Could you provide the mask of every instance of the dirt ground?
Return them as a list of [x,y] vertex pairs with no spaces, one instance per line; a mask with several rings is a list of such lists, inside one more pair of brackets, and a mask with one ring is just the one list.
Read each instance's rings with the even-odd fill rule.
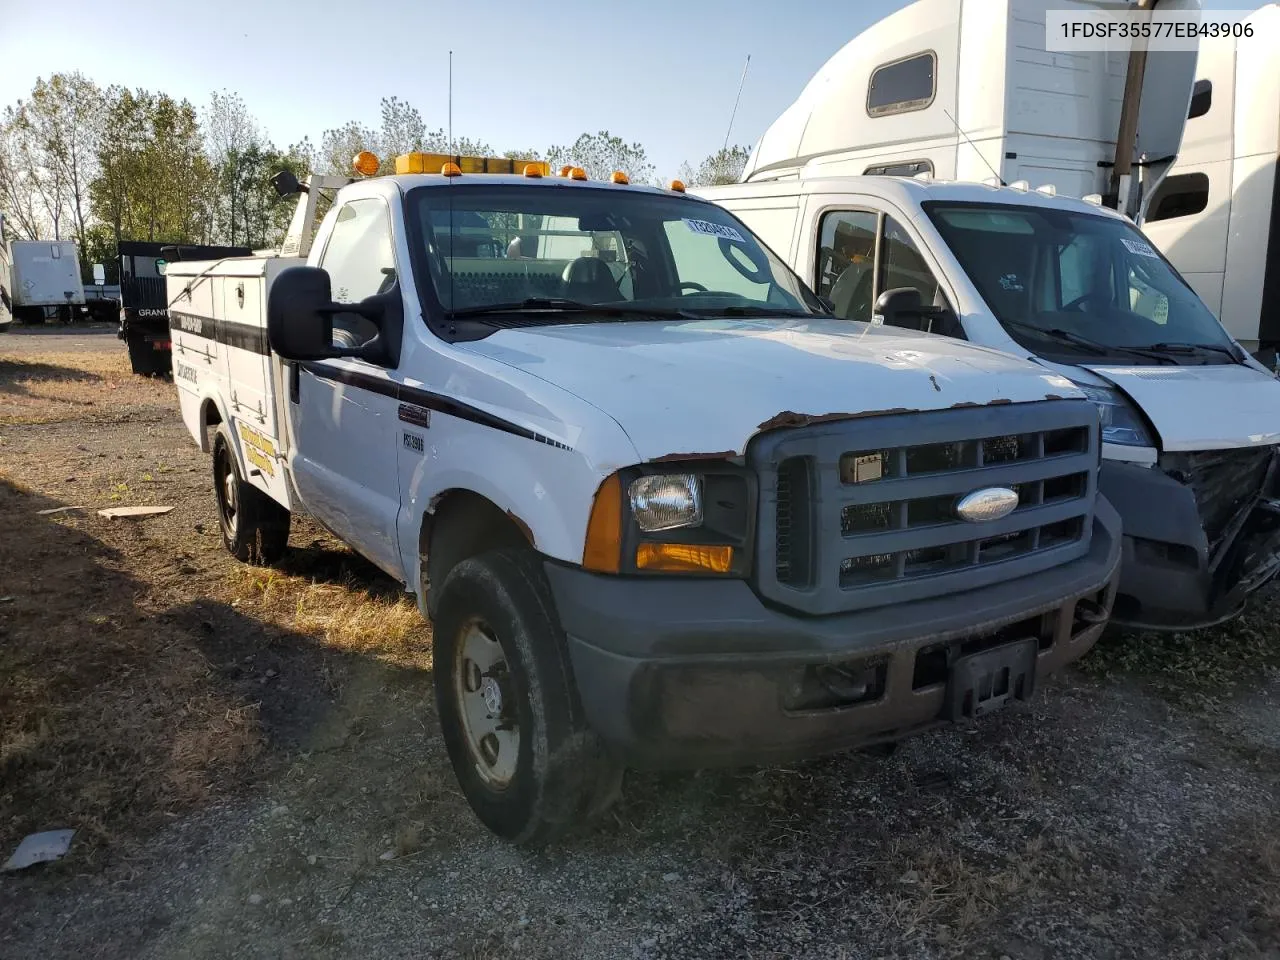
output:
[[[508,958],[1092,958],[1280,958],[1280,664],[1269,591],[1236,623],[1191,637],[1107,639],[1084,663],[1022,704],[972,727],[935,731],[906,742],[891,756],[853,754],[785,768],[665,776],[628,774],[622,802],[598,829],[544,854],[516,851],[487,834],[458,795],[437,729],[430,680],[430,631],[395,585],[305,520],[294,521],[291,556],[275,570],[238,565],[220,547],[208,463],[181,427],[172,383],[131,377],[123,345],[108,332],[16,333],[0,338],[0,860],[30,831],[72,826],[79,832],[65,860],[0,877],[0,958]],[[104,520],[95,510],[125,503],[172,505],[171,513],[139,520]]]

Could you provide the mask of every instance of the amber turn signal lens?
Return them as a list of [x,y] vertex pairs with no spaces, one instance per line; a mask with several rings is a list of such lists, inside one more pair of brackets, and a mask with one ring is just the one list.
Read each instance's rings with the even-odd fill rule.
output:
[[630,182],[627,174],[622,171],[614,171],[610,177],[610,183],[626,185]]
[[584,169],[580,167],[573,167],[570,171],[569,178],[574,180],[583,181],[588,179],[587,175]]
[[462,170],[458,164],[452,162],[448,162],[442,165],[441,174],[446,177],[456,177],[462,175]]
[[636,557],[637,569],[676,572],[701,572],[728,573],[733,562],[733,548],[727,545],[719,546],[665,543],[645,543],[638,545]]
[[360,151],[353,159],[352,165],[354,170],[358,173],[364,176],[373,176],[379,171],[380,163],[376,155],[370,151]]
[[686,187],[684,183],[677,179],[675,179],[669,182],[669,190],[676,192],[682,193],[686,192]]
[[622,492],[619,477],[615,474],[605,480],[596,493],[588,524],[583,560],[583,567],[596,572],[617,573],[620,567],[622,524]]

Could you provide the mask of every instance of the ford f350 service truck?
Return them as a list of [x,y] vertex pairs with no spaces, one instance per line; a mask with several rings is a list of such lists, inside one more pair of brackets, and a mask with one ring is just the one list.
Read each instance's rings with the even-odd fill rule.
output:
[[[576,167],[551,177],[543,164],[412,154],[397,158],[397,175],[360,180],[277,178],[280,192],[304,191],[280,257],[171,263],[166,270],[175,377],[183,418],[194,439],[210,454],[224,543],[236,557],[271,561],[285,550],[292,512],[304,511],[413,592],[433,628],[434,682],[443,737],[464,794],[487,827],[518,842],[542,842],[600,810],[615,796],[624,766],[683,767],[787,760],[883,741],[1023,699],[1046,674],[1086,653],[1106,625],[1121,548],[1117,515],[1097,491],[1100,442],[1097,409],[1063,377],[1019,358],[937,337],[851,325],[828,315],[812,292],[729,212],[671,189],[591,181]],[[312,242],[311,223],[320,189],[340,187]]]
[[[778,252],[843,318],[918,328],[1027,357],[1074,381],[1098,405],[1103,425],[1102,492],[1122,514],[1125,559],[1113,620],[1136,627],[1181,630],[1219,622],[1239,612],[1245,599],[1280,570],[1280,506],[1275,473],[1280,431],[1280,382],[1235,342],[1130,219],[1094,200],[1067,199],[1052,184],[1033,190],[1025,179],[1002,187],[1000,175],[1062,175],[1073,190],[1101,188],[1098,161],[1120,138],[1100,140],[1104,128],[1087,105],[1100,102],[1109,122],[1119,123],[1126,71],[1103,54],[1067,55],[1044,53],[1044,8],[1057,0],[1003,0],[979,4],[921,0],[875,25],[840,51],[763,139],[741,184],[696,191],[732,211]],[[1160,131],[1157,152],[1178,147],[1166,119],[1186,117],[1195,53],[1151,52],[1146,68],[1184,79],[1144,91],[1136,129]],[[976,72],[992,97],[965,100]],[[989,183],[942,181],[983,177],[987,162],[1002,172]],[[805,130],[796,155],[784,156],[792,128]],[[1135,214],[1153,195],[1124,191]],[[948,112],[966,130],[941,138]],[[932,64],[906,80],[892,70]],[[927,168],[903,169],[912,156]],[[1161,190],[1158,176],[1145,187]]]

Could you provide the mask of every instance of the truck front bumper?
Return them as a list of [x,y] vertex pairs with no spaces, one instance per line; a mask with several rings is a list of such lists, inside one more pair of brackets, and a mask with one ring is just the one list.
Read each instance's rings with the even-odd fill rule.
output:
[[1136,629],[1167,631],[1196,629],[1227,621],[1239,613],[1248,597],[1280,572],[1280,506],[1272,499],[1274,488],[1256,491],[1211,549],[1194,490],[1159,468],[1104,460],[1099,479],[1099,491],[1114,505],[1123,520],[1122,571],[1112,621]]
[[763,603],[746,582],[598,576],[550,561],[545,565],[568,644],[576,681],[588,722],[625,764],[642,768],[687,768],[784,762],[893,739],[958,718],[957,677],[971,654],[987,652],[999,658],[1015,650],[1029,661],[1029,681],[1021,693],[1029,696],[1035,680],[1084,655],[1097,641],[1114,598],[1120,560],[1120,522],[1114,510],[1099,497],[1089,554],[1058,568],[976,590],[912,603],[823,617],[799,617]]

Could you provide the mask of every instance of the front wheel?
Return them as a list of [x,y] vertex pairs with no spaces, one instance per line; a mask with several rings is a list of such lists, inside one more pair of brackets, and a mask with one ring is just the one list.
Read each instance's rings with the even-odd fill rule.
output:
[[213,471],[222,537],[226,549],[238,559],[245,562],[269,564],[279,560],[286,550],[291,516],[287,510],[241,477],[232,437],[226,424],[219,424],[213,446]]
[[434,622],[433,676],[442,731],[451,762],[464,794],[480,820],[494,833],[519,845],[542,845],[595,818],[617,798],[623,769],[608,757],[597,737],[586,725],[569,662],[564,636],[551,603],[549,588],[535,556],[527,550],[500,549],[461,562],[446,576]]

